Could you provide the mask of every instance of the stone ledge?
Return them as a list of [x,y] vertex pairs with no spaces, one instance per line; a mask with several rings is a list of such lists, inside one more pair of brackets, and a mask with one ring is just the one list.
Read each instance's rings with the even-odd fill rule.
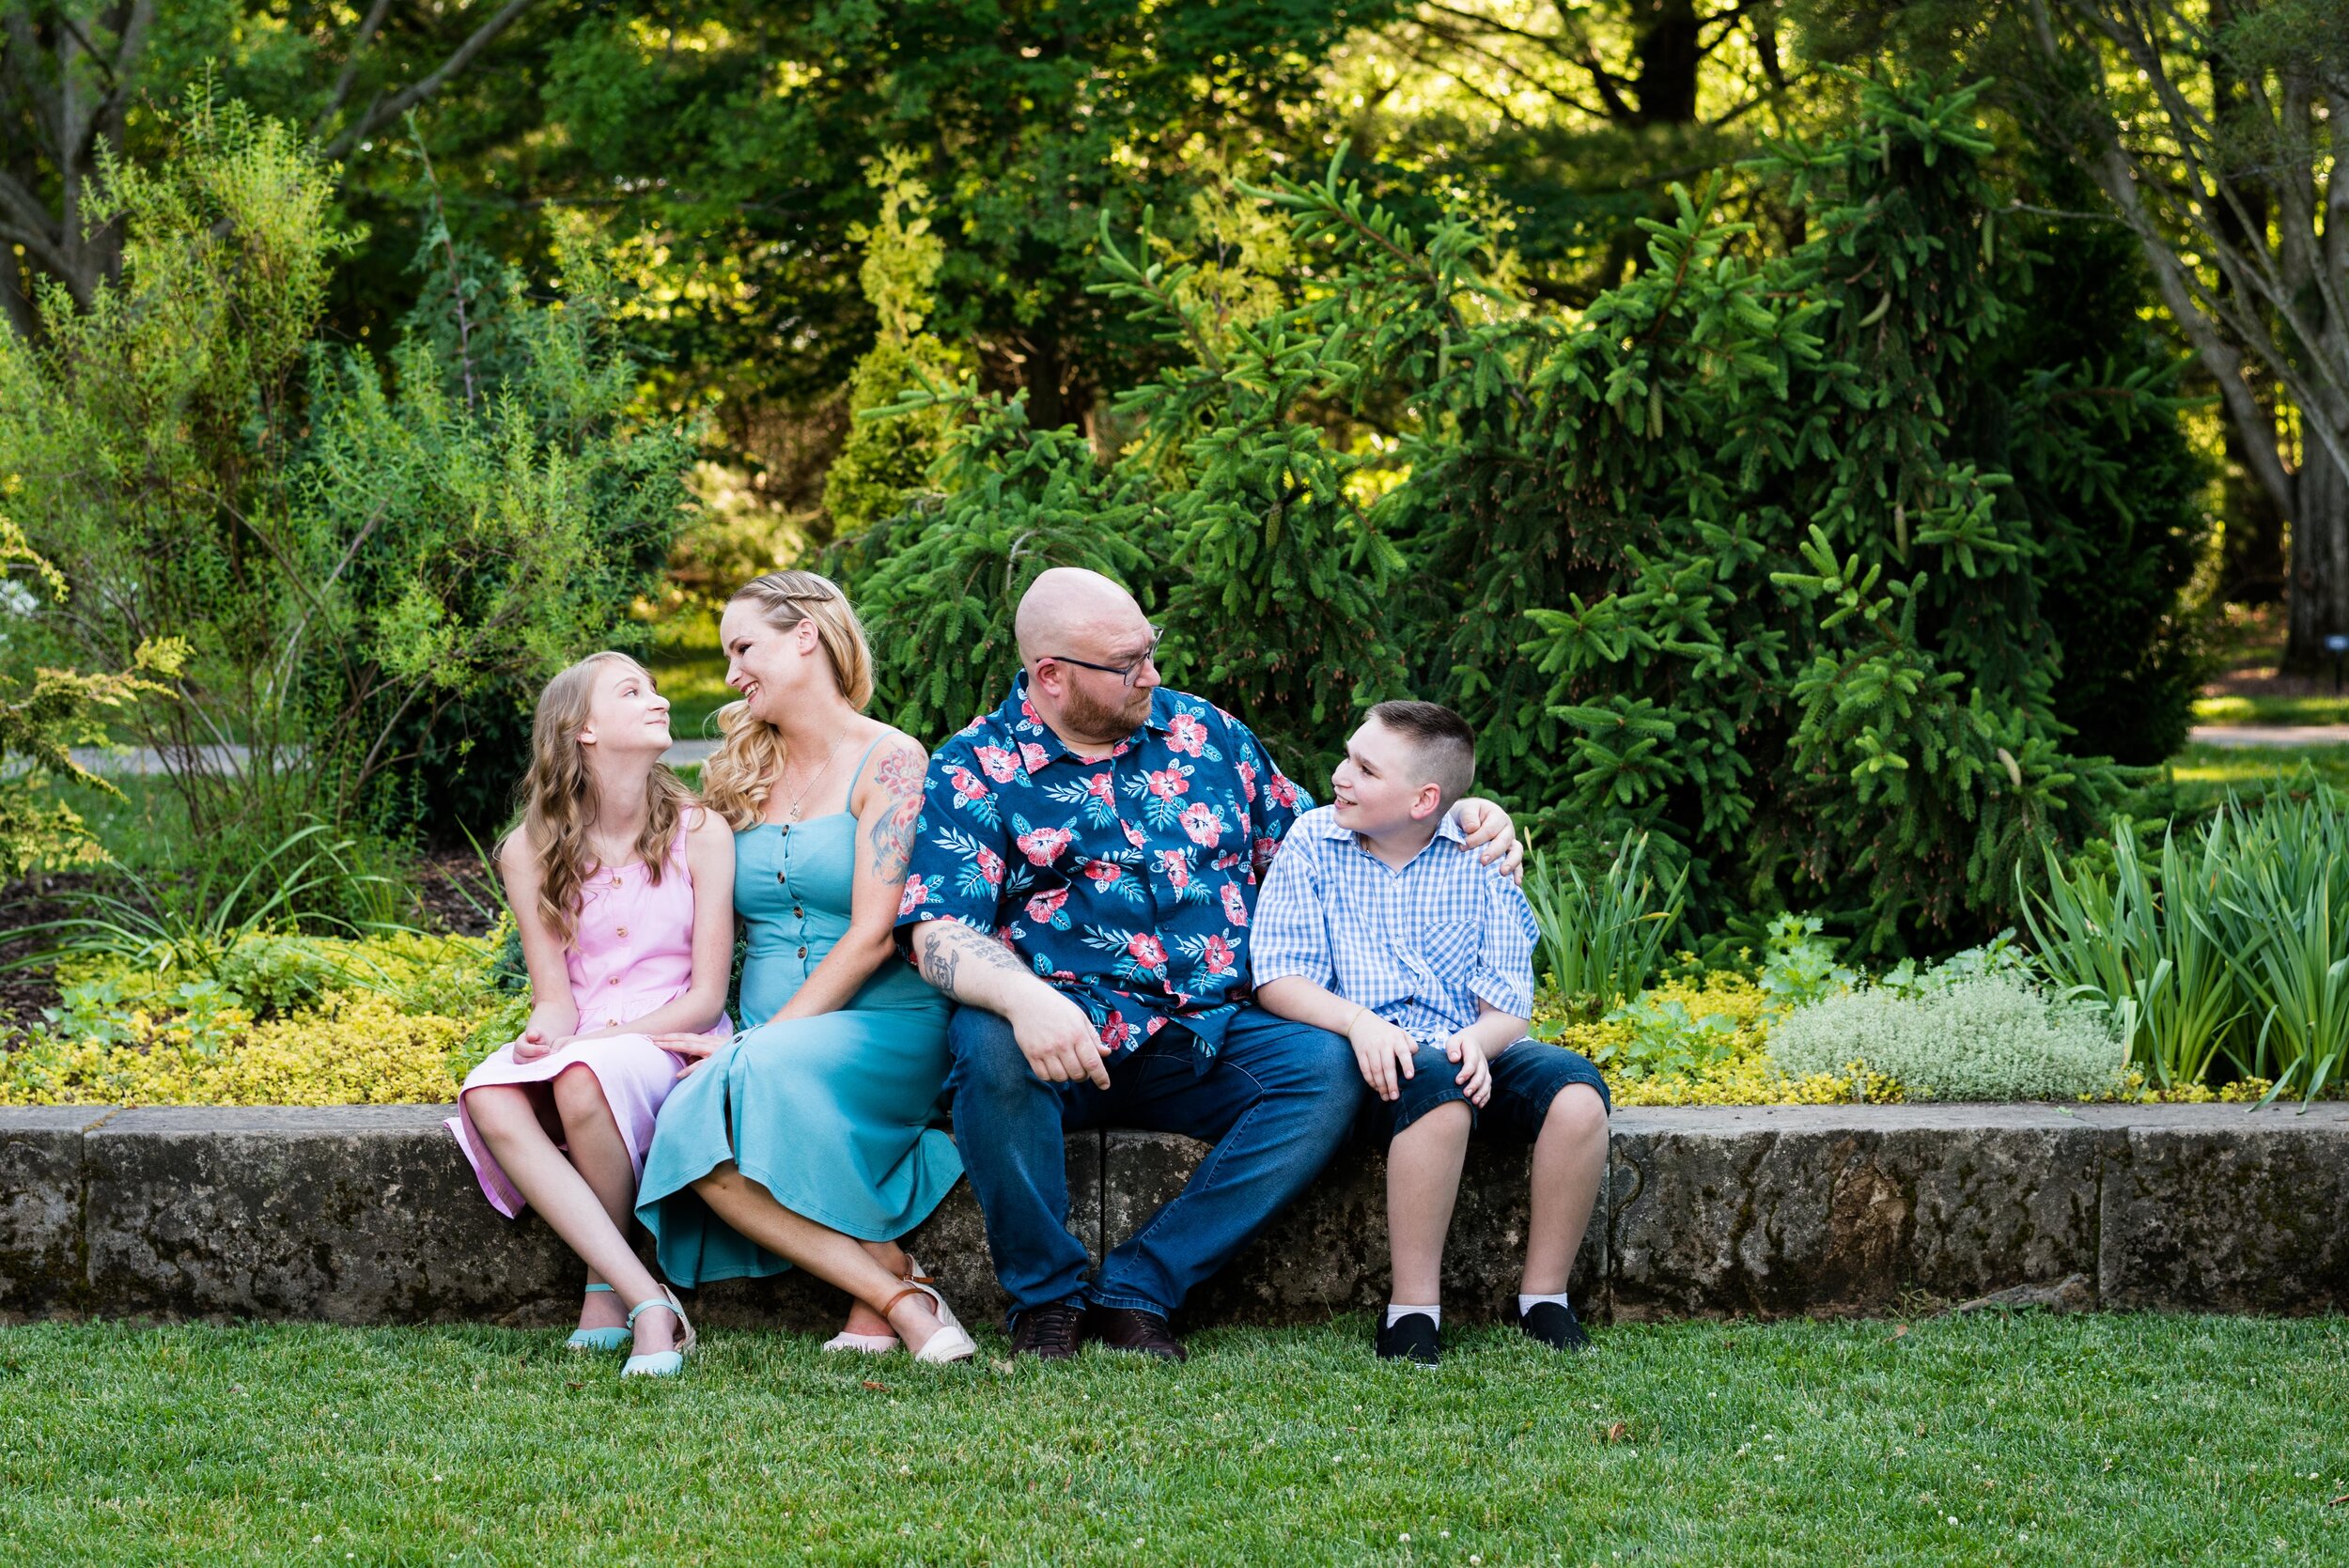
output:
[[[2349,1105],[2313,1108],[1959,1106],[1627,1110],[1617,1113],[1601,1208],[1577,1265],[1575,1292],[1598,1316],[1880,1312],[2083,1278],[2104,1308],[2290,1312],[2349,1310]],[[484,1203],[435,1107],[0,1110],[0,1316],[65,1313],[552,1324],[575,1311],[578,1265],[539,1221],[505,1222]],[[1377,1304],[1386,1282],[1382,1156],[1350,1148],[1299,1203],[1190,1304],[1190,1322],[1292,1322]],[[1206,1145],[1167,1135],[1120,1131],[1070,1137],[1072,1228],[1094,1254],[1141,1223],[1187,1179]],[[1472,1156],[1447,1261],[1447,1302],[1464,1318],[1488,1315],[1513,1288],[1525,1221],[1525,1152],[1481,1145]],[[907,1242],[973,1321],[1001,1312],[979,1213],[965,1184]],[[797,1275],[697,1292],[701,1316],[714,1324],[817,1327],[837,1321],[837,1295]]]

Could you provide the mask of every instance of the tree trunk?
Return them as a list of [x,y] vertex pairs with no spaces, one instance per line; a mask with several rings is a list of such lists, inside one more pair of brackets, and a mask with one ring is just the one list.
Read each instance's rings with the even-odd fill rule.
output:
[[0,267],[0,323],[29,342],[37,336],[38,322],[29,290],[33,274],[12,256],[7,256],[5,267]]
[[2311,675],[2329,672],[2334,659],[2323,641],[2327,635],[2349,634],[2349,481],[2315,442],[2308,442],[2295,481],[2295,504],[2290,521],[2290,571],[2288,603],[2288,639],[2282,668],[2288,672]]
[[2224,526],[2219,588],[2226,601],[2248,604],[2275,603],[2283,600],[2288,575],[2285,555],[2285,516],[2266,489],[2259,483],[2244,443],[2244,435],[2232,419],[2220,420],[2226,457],[2232,471],[2222,480]]
[[1694,0],[1634,0],[1631,21],[1637,32],[1635,94],[1639,126],[1688,124],[1695,120],[1700,70],[1704,54]]

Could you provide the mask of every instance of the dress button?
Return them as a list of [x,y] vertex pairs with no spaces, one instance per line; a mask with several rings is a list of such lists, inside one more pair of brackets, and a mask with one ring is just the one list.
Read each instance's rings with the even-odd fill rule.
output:
[[802,945],[797,949],[797,955],[803,960],[806,957],[808,950],[806,946]]
[[620,980],[618,976],[613,976],[608,983],[610,986],[616,986],[620,984]]
[[616,1027],[618,1022],[617,1017],[607,1018],[607,1027]]
[[624,926],[616,927],[616,936],[621,939],[627,938],[628,934],[628,929]]
[[799,905],[795,904],[792,911],[795,917],[803,916],[803,908]]

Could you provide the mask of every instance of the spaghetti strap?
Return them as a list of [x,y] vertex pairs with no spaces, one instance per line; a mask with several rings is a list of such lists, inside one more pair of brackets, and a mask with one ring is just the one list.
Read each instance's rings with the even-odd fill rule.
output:
[[881,736],[876,737],[860,757],[855,769],[848,782],[846,798],[847,808],[852,812],[855,790],[861,779],[863,768],[873,753],[882,741],[890,737],[886,729]]

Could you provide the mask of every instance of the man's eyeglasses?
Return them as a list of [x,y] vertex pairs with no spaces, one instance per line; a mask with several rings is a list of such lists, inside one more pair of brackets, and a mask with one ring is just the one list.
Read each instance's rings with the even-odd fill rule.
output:
[[1164,635],[1164,629],[1151,626],[1149,646],[1131,663],[1122,666],[1107,665],[1063,655],[1044,656],[1064,663],[1118,675],[1128,689],[1134,686],[1143,666],[1153,662],[1156,650]]

